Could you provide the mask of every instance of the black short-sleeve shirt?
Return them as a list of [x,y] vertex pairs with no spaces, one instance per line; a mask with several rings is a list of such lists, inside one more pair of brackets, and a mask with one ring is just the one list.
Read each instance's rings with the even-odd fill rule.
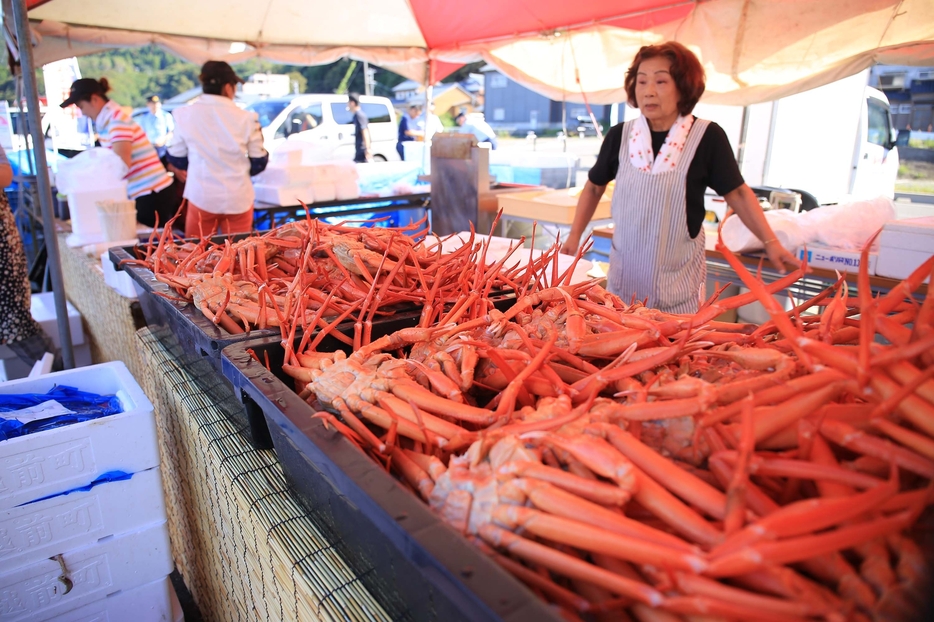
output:
[[[717,123],[710,122],[698,146],[694,157],[689,166],[686,181],[686,206],[688,227],[691,238],[695,238],[701,229],[705,216],[704,194],[708,186],[722,197],[745,183],[724,130]],[[624,124],[620,123],[609,130],[600,150],[596,163],[591,169],[588,176],[592,184],[603,186],[616,178]],[[667,136],[667,131],[658,132],[652,131],[652,147],[655,154],[659,152]],[[616,191],[626,191],[623,187]]]
[[362,110],[358,109],[354,114],[353,119],[353,123],[355,131],[355,147],[357,151],[364,151],[365,145],[362,130],[368,128],[368,119],[366,115]]

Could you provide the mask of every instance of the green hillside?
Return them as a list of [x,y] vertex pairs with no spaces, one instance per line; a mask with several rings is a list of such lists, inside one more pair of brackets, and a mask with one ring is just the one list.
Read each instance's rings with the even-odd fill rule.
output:
[[[82,77],[107,77],[112,87],[111,98],[121,104],[135,107],[142,106],[149,95],[156,94],[165,99],[197,86],[199,67],[170,54],[155,46],[148,46],[143,48],[114,50],[78,58],[78,62]],[[260,72],[289,74],[301,92],[333,93],[346,78],[347,90],[364,92],[363,64],[346,59],[327,65],[308,67],[287,66],[256,59],[252,59],[235,66],[235,70],[244,77]],[[390,96],[392,87],[405,79],[392,72],[377,68],[375,94]],[[14,83],[6,61],[0,64],[0,99],[15,100]],[[38,82],[41,94],[44,89],[40,70]]]

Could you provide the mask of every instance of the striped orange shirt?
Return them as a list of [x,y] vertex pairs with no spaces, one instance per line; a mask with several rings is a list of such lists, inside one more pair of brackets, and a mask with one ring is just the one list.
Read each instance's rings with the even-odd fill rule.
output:
[[108,148],[117,142],[128,142],[132,143],[130,167],[127,176],[129,198],[135,199],[141,196],[160,191],[171,185],[172,181],[161,162],[156,151],[146,136],[144,130],[115,102],[110,100],[104,106],[95,121],[95,126],[102,146]]

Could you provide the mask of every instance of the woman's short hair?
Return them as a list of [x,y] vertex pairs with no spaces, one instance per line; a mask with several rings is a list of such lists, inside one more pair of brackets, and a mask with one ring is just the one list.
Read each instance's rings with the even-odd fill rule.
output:
[[658,45],[644,46],[639,50],[627,72],[624,84],[629,104],[638,108],[635,91],[639,66],[646,60],[657,57],[667,58],[670,62],[670,73],[680,95],[678,106],[679,114],[684,115],[690,114],[704,92],[706,79],[705,72],[699,60],[690,50],[680,43],[670,41]]

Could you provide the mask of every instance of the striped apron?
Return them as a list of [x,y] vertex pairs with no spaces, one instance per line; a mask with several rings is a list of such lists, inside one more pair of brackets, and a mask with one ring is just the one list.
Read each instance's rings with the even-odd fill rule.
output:
[[628,303],[634,294],[637,300],[648,299],[647,306],[671,313],[694,313],[698,310],[702,287],[706,280],[705,239],[703,227],[697,237],[692,239],[689,235],[686,212],[686,180],[688,169],[709,122],[696,118],[686,140],[684,149],[675,169],[654,175],[640,170],[629,164],[628,147],[632,121],[626,123],[623,129],[616,185],[611,202],[614,230],[607,289]]

